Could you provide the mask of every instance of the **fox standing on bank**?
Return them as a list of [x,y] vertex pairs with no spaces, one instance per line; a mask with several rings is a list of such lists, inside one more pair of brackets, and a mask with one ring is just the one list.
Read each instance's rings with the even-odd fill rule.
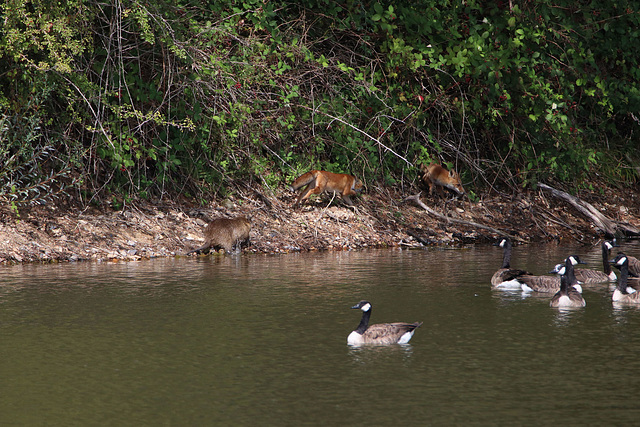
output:
[[319,194],[323,192],[332,192],[340,194],[342,198],[348,205],[353,206],[353,203],[350,197],[363,188],[363,183],[352,175],[313,170],[298,177],[291,185],[291,190],[296,191],[301,188],[296,205],[310,197],[313,194]]
[[423,165],[422,169],[424,173],[423,178],[424,182],[428,185],[430,194],[433,194],[435,188],[442,197],[444,195],[442,191],[443,187],[453,191],[459,195],[464,195],[465,193],[461,180],[457,172],[454,170],[449,171],[437,163],[431,163],[429,166]]

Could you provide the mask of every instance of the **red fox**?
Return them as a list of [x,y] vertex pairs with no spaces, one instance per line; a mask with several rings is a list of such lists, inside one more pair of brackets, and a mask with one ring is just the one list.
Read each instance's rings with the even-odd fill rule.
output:
[[440,165],[432,162],[428,167],[424,165],[422,167],[423,172],[424,170],[423,179],[428,186],[430,194],[433,194],[434,186],[441,196],[443,196],[442,186],[443,187],[453,191],[459,195],[465,194],[460,178],[456,171],[453,170],[449,171]]
[[362,182],[351,175],[315,170],[313,170],[298,177],[291,185],[291,189],[295,191],[305,186],[299,193],[296,205],[310,197],[311,194],[319,194],[323,192],[330,192],[339,193],[344,201],[349,205],[353,206],[350,196],[355,195],[357,191],[361,190],[363,186]]
[[211,221],[204,230],[205,242],[203,246],[186,253],[189,254],[194,252],[198,253],[213,248],[222,247],[226,253],[230,253],[235,245],[236,251],[240,251],[242,243],[248,243],[251,226],[250,220],[243,216],[231,219],[225,218],[218,218]]

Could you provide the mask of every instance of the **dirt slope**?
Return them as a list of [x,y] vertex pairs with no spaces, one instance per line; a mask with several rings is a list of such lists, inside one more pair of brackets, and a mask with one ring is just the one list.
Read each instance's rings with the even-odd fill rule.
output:
[[[202,230],[208,220],[221,216],[247,215],[252,219],[251,244],[244,252],[277,253],[317,250],[347,250],[371,247],[446,245],[492,242],[499,235],[490,228],[525,242],[561,239],[576,239],[589,244],[604,236],[586,217],[566,203],[540,191],[532,191],[513,196],[487,196],[475,203],[465,200],[447,200],[421,195],[420,200],[434,212],[445,217],[437,217],[410,201],[405,201],[406,195],[387,193],[370,193],[357,196],[355,209],[348,207],[337,198],[333,200],[328,196],[315,199],[301,207],[293,207],[293,194],[286,192],[270,198],[239,194],[236,198],[223,201],[214,201],[205,209],[166,201],[136,203],[121,210],[73,208],[49,205],[23,208],[18,214],[6,208],[0,209],[0,263],[96,260],[134,260],[181,255],[203,243]],[[625,198],[617,196],[607,198],[603,195],[613,193],[596,191],[576,194],[611,219],[640,227],[640,204],[635,192],[628,192]]]

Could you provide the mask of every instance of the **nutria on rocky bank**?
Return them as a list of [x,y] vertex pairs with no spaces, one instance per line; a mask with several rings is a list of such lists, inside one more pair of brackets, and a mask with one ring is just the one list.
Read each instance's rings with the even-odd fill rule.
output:
[[241,216],[234,218],[218,218],[211,221],[204,230],[205,244],[199,248],[190,251],[186,254],[197,253],[209,250],[211,248],[223,248],[227,253],[231,253],[234,247],[239,252],[243,243],[249,244],[249,235],[251,228],[251,221],[247,217]]

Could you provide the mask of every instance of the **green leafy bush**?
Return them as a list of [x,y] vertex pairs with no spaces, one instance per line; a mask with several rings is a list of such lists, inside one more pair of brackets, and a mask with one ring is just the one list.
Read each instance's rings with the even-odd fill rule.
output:
[[[205,199],[207,194],[225,195],[241,182],[255,182],[273,189],[312,167],[350,173],[391,185],[416,178],[420,164],[439,161],[456,168],[480,190],[485,182],[527,187],[543,179],[587,184],[596,173],[614,181],[635,182],[634,162],[640,157],[634,135],[639,131],[640,14],[636,3],[588,4],[543,1],[510,6],[510,2],[368,1],[329,2],[324,0],[290,1],[210,1],[97,3],[93,0],[68,0],[60,2],[4,2],[0,45],[0,102],[4,123],[28,123],[24,135],[5,131],[0,146],[6,160],[18,152],[27,170],[28,158],[56,157],[30,172],[42,182],[53,176],[84,192],[108,199],[112,193],[139,198],[179,193]],[[15,185],[5,173],[0,184],[17,194],[31,185],[21,181]]]

